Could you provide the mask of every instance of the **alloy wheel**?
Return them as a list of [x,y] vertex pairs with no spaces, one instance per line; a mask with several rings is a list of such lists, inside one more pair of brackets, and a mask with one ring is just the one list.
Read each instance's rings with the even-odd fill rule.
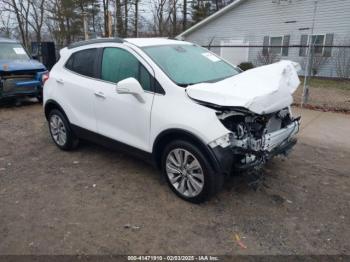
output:
[[197,158],[191,153],[185,149],[181,148],[177,148],[170,151],[167,156],[166,161],[166,172],[170,182],[177,192],[186,197],[195,197],[200,194],[203,189],[204,185],[204,177],[203,170]]
[[56,143],[61,146],[64,146],[67,140],[67,136],[66,129],[64,123],[61,118],[57,115],[52,115],[50,119],[50,130],[53,138]]

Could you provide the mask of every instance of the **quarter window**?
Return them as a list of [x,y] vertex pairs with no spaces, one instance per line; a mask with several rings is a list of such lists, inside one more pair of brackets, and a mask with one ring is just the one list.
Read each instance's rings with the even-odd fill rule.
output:
[[145,68],[138,60],[137,58],[127,51],[119,48],[105,48],[103,54],[102,62],[101,79],[107,81],[111,82],[116,83],[127,78],[132,77],[139,81],[144,90],[151,91],[151,81],[152,77]]
[[68,69],[79,74],[84,75],[90,77],[96,77],[94,69],[94,66],[96,62],[97,54],[97,49],[88,49],[79,51],[73,53],[67,62],[65,66]]

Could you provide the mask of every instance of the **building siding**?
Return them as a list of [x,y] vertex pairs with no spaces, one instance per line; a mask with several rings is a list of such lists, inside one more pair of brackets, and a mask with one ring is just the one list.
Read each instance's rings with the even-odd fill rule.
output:
[[[189,41],[206,46],[213,39],[212,45],[220,45],[221,41],[236,40],[242,40],[252,45],[262,45],[264,36],[277,36],[290,35],[290,45],[300,45],[301,34],[310,34],[312,30],[298,30],[301,28],[311,28],[314,6],[314,0],[299,0],[281,1],[280,4],[271,2],[273,0],[245,0],[242,3],[197,29],[185,35],[183,39]],[[350,38],[350,0],[318,0],[317,12],[315,20],[314,35],[332,33],[334,34],[333,45],[341,44],[343,39]],[[334,64],[334,58],[331,57],[320,69],[318,75],[336,77],[336,72]],[[301,63],[305,62],[305,58],[299,56],[299,48],[289,48],[288,56],[281,57],[281,59],[289,59]],[[255,63],[258,54],[262,48],[249,48],[249,54],[248,61]],[[220,55],[220,48],[215,48],[212,50]],[[284,23],[287,21],[297,21],[294,23]],[[333,55],[335,51],[333,47],[332,51]]]

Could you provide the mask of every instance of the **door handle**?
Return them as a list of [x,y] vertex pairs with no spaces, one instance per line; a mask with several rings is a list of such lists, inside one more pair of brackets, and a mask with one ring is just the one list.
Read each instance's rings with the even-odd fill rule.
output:
[[96,92],[93,94],[97,97],[105,99],[106,98],[103,92],[99,91],[101,92]]
[[64,83],[63,79],[56,79],[56,82],[60,84],[64,84]]

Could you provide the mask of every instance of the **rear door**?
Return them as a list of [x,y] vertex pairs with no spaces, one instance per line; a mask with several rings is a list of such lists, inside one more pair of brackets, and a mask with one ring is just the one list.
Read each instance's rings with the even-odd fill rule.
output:
[[92,131],[96,131],[96,121],[93,108],[94,98],[94,88],[99,82],[97,79],[97,70],[96,63],[98,59],[98,48],[91,48],[78,51],[72,54],[62,69],[64,71],[54,75],[57,86],[56,90],[59,93],[55,95],[61,99],[60,103],[64,104],[64,108],[68,116],[71,123],[88,130]]
[[[98,133],[118,141],[145,151],[149,151],[150,119],[154,95],[153,88],[153,72],[149,65],[143,61],[141,57],[130,49],[125,47],[107,47],[102,50],[101,60],[100,83],[95,86],[95,110]],[[116,91],[116,86],[118,82],[132,76],[139,81],[144,90],[142,96],[145,102],[140,102],[136,97],[130,94],[118,94]]]

